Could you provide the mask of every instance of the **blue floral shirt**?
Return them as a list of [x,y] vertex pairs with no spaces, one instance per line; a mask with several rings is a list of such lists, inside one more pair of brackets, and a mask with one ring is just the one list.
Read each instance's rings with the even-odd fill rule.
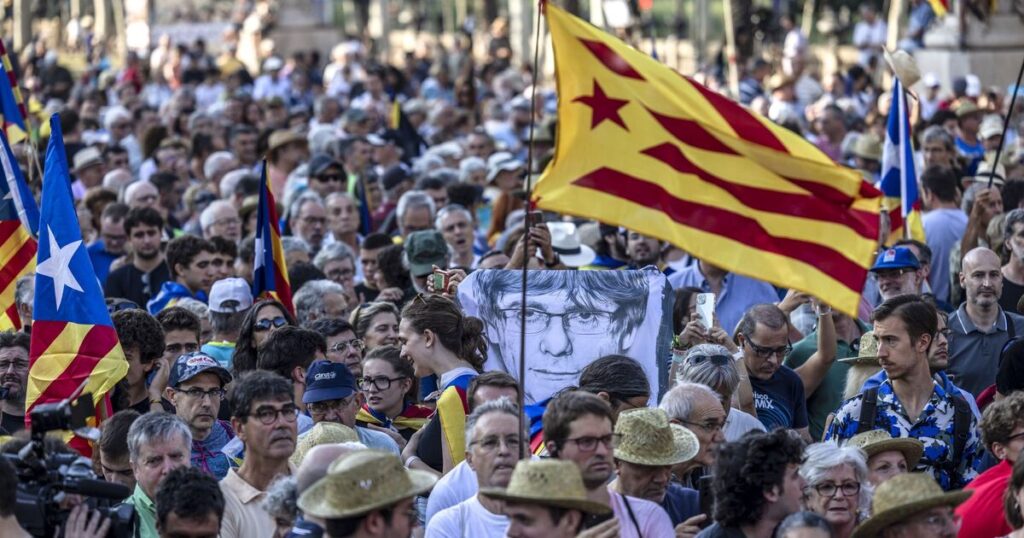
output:
[[[961,461],[951,465],[954,431],[954,405],[951,397],[942,386],[933,382],[933,393],[920,415],[913,423],[893,391],[891,381],[887,379],[878,388],[875,428],[887,430],[893,437],[916,438],[924,443],[924,453],[915,471],[931,472],[945,491],[960,489],[977,476],[981,467],[983,451],[980,445],[977,419],[972,415],[968,438]],[[858,395],[841,404],[824,436],[824,440],[834,440],[841,444],[857,434],[861,409],[862,395]]]

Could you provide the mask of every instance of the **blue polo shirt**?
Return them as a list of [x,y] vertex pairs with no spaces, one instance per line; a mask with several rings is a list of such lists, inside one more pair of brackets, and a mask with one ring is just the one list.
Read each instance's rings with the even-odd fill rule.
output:
[[[743,315],[752,305],[763,303],[775,303],[779,301],[779,295],[771,284],[744,276],[728,272],[724,278],[721,291],[716,298],[716,313],[720,326],[732,336],[735,331],[736,327]],[[674,289],[685,287],[692,287],[700,289],[707,293],[712,291],[700,269],[700,263],[695,263],[667,277]]]

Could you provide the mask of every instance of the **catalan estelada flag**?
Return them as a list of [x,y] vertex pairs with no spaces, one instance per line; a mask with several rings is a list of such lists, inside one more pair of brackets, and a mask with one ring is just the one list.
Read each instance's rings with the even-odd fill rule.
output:
[[274,198],[267,176],[267,166],[265,160],[262,169],[260,194],[259,196],[255,242],[254,278],[252,287],[254,299],[272,298],[283,304],[290,312],[294,313],[286,263],[280,237],[279,221]]
[[[36,405],[64,400],[74,393],[84,380],[89,380],[83,393],[90,393],[97,408],[109,411],[107,394],[127,373],[128,365],[104,302],[104,297],[82,238],[70,190],[70,178],[58,114],[50,117],[51,135],[46,155],[39,225],[39,240],[30,353],[29,383],[25,406],[29,414]],[[83,453],[88,453],[88,445],[80,438],[71,443]]]
[[28,137],[28,129],[26,125],[26,120],[28,113],[21,95],[16,75],[2,39],[0,39],[0,85],[0,113],[3,117],[3,129],[10,143],[16,144]]
[[880,187],[885,197],[885,205],[889,212],[890,220],[889,243],[905,237],[925,241],[914,161],[909,118],[906,96],[899,78],[894,77],[892,89],[893,97],[887,121],[886,133],[883,149]]
[[727,270],[814,295],[842,311],[854,316],[879,237],[881,193],[851,169],[840,167],[806,140],[712,91],[549,3],[546,7],[555,56],[559,100],[556,154],[536,186],[533,201],[541,209],[597,219],[671,242],[695,256]]
[[16,283],[19,278],[34,271],[37,246],[35,238],[38,233],[39,210],[35,200],[26,183],[6,137],[0,131],[0,143],[4,146],[0,150],[0,164],[5,180],[0,182],[0,330],[21,329],[21,323],[15,300]]
[[929,0],[929,3],[937,17],[941,17],[947,14],[949,10],[948,7],[948,0]]

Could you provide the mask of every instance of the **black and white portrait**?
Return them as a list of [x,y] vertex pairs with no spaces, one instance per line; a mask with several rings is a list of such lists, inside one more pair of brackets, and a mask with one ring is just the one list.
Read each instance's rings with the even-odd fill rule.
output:
[[[652,387],[663,389],[667,376],[667,361],[671,339],[671,323],[670,288],[665,277],[658,271],[652,268],[638,271],[529,271],[525,326],[526,338],[525,398],[527,403],[543,401],[565,387],[576,384],[581,370],[592,361],[609,354],[623,354],[638,360],[643,366]],[[510,270],[475,271],[459,287],[459,299],[467,314],[484,320],[489,348],[487,370],[506,371],[518,379],[522,322],[522,272]]]

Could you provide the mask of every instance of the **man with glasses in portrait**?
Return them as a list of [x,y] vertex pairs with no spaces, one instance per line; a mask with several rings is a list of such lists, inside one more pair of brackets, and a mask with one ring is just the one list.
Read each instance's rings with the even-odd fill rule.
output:
[[235,435],[229,422],[217,419],[221,404],[226,394],[224,387],[231,381],[232,377],[227,369],[223,367],[212,357],[200,352],[192,352],[178,357],[172,364],[165,396],[174,406],[176,415],[189,426],[192,435],[191,458],[192,466],[207,472],[219,480],[225,477],[230,467],[229,459],[222,449]]
[[306,376],[306,388],[301,399],[314,423],[331,422],[342,424],[355,430],[361,442],[368,447],[389,451],[400,456],[399,447],[395,441],[378,427],[372,426],[363,427],[356,424],[356,417],[365,400],[364,394],[358,390],[356,379],[347,366],[326,360],[317,360],[309,366]]
[[[630,352],[647,311],[649,292],[648,274],[635,271],[610,272],[600,271],[534,271],[529,276],[525,331],[527,335],[525,401],[531,403],[543,401],[568,386],[575,385],[581,371],[594,360],[611,354],[638,355]],[[490,360],[497,359],[497,364],[488,364],[488,369],[500,369],[518,378],[520,350],[522,275],[517,271],[483,271],[476,275],[473,285],[480,311],[476,316],[485,321],[485,336],[490,346]],[[657,384],[657,372],[648,371],[648,379]],[[656,368],[656,364],[642,364],[646,368]]]
[[783,311],[775,304],[759,304],[753,306],[745,312],[737,327],[736,338],[740,346],[743,362],[752,387],[757,417],[768,431],[781,427],[797,430],[806,441],[810,441],[807,410],[803,384],[798,374],[782,363],[792,349],[789,339],[789,320]]

